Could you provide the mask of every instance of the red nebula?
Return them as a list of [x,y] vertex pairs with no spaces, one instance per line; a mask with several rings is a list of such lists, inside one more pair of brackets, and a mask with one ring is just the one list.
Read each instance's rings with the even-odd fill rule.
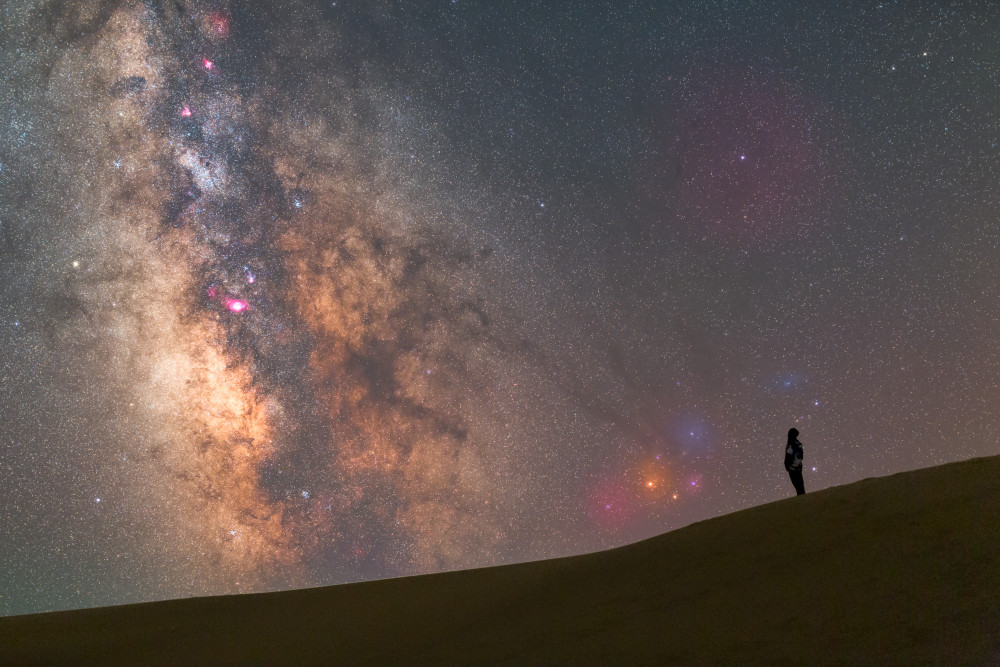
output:
[[224,37],[228,36],[229,30],[229,21],[227,16],[221,12],[212,12],[209,20],[211,27],[211,31],[216,35],[220,37]]
[[210,60],[206,58],[204,58],[202,62],[204,68],[208,70],[212,70],[214,66],[214,63]]
[[589,515],[596,525],[603,529],[614,531],[624,528],[630,523],[635,514],[637,508],[632,493],[619,482],[610,479],[599,483],[588,491],[587,506]]
[[181,117],[189,117],[193,114],[189,106],[185,105],[182,109],[180,113]]
[[820,151],[822,132],[829,123],[823,108],[794,86],[766,78],[732,74],[716,69],[690,84],[690,92],[684,108],[664,122],[659,163],[642,165],[648,176],[642,177],[664,214],[662,218],[670,227],[684,229],[693,237],[736,247],[759,246],[798,238],[823,223],[836,196],[829,157]]
[[249,304],[244,301],[230,297],[227,297],[225,303],[226,307],[232,312],[237,313],[245,311],[249,308]]

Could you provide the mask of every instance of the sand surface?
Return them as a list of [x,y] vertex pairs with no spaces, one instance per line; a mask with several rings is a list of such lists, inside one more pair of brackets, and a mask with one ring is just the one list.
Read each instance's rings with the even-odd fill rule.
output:
[[1000,664],[1000,457],[989,457],[857,482],[719,517],[619,549],[569,558],[485,569],[278,593],[191,599],[75,611],[0,618],[0,664],[510,664],[911,664],[929,662],[952,664]]

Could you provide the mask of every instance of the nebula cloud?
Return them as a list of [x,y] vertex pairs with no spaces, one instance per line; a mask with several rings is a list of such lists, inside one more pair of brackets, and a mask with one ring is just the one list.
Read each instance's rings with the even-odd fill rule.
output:
[[214,5],[122,3],[89,16],[59,17],[65,30],[81,33],[50,76],[65,101],[87,97],[92,136],[68,138],[80,150],[93,149],[94,180],[79,184],[87,223],[100,238],[98,255],[72,264],[54,335],[77,338],[83,329],[94,332],[96,357],[118,357],[108,380],[131,399],[123,417],[139,434],[127,455],[145,466],[140,483],[158,507],[148,510],[158,531],[174,538],[156,546],[195,561],[191,576],[220,587],[287,585],[490,563],[501,536],[482,501],[490,486],[464,416],[455,407],[449,383],[478,355],[503,352],[488,330],[489,318],[473,296],[457,298],[450,285],[483,256],[404,219],[411,213],[386,204],[356,168],[349,146],[333,137],[320,116],[291,121],[295,108],[244,82],[254,65],[242,62],[230,12]]

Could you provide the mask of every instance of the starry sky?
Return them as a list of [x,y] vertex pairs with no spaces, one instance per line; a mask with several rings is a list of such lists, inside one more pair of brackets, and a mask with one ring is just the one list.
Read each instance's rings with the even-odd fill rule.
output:
[[0,13],[0,615],[190,596],[285,589],[549,558],[608,548],[795,493],[782,466],[787,428],[801,430],[807,490],[998,452],[1000,136],[1000,11],[995,3],[883,2],[502,3],[471,0],[287,2],[10,0]]

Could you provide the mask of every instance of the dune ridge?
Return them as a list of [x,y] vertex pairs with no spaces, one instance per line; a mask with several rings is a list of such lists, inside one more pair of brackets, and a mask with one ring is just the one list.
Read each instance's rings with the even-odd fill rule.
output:
[[285,592],[190,599],[0,618],[0,664],[737,664],[926,664],[1000,663],[1000,457],[993,456],[870,479],[721,516],[621,548],[580,556],[499,567]]

